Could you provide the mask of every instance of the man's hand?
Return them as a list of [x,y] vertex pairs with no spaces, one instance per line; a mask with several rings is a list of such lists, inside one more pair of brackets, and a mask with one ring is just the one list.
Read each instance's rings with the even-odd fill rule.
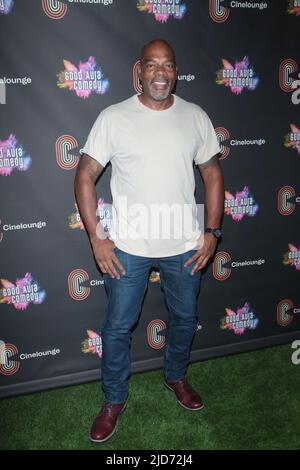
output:
[[185,262],[184,267],[188,266],[190,264],[195,260],[197,260],[191,272],[191,276],[196,272],[205,267],[210,257],[212,257],[215,251],[217,243],[217,240],[212,233],[205,233],[204,235],[202,234],[199,240],[199,245],[200,243],[201,248],[195,252],[196,253]]
[[125,270],[123,266],[117,257],[114,251],[115,247],[116,247],[115,243],[107,238],[103,240],[103,239],[96,238],[93,240],[91,240],[93,251],[96,261],[100,268],[103,273],[107,273],[113,278],[120,279],[120,275],[115,268],[114,264],[117,266],[121,274],[125,275]]

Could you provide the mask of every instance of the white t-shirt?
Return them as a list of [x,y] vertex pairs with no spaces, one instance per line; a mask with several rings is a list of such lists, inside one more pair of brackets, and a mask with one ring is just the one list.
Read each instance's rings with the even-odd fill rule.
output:
[[110,184],[112,196],[112,218],[109,236],[121,250],[131,254],[149,257],[164,257],[184,253],[197,247],[197,241],[201,234],[200,225],[197,219],[198,210],[194,196],[195,186],[193,163],[199,164],[210,160],[220,149],[214,129],[208,116],[198,105],[188,102],[174,95],[173,105],[164,110],[156,111],[142,104],[136,94],[128,99],[110,106],[101,112],[91,130],[81,154],[85,153],[96,160],[104,167],[110,160],[112,167],[112,172]]

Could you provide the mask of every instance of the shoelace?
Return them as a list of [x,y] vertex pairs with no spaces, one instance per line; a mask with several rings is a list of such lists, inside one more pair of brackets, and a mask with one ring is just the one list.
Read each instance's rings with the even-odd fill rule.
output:
[[103,406],[102,414],[103,413],[111,413],[113,408],[113,404],[111,403],[105,403]]
[[187,383],[186,379],[183,379],[178,382],[178,387],[180,390],[181,393],[184,389],[187,392],[191,393],[195,393],[195,392],[191,386]]

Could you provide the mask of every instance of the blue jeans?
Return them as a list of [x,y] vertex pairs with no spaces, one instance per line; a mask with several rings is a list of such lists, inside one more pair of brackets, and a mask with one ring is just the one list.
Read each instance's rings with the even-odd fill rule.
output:
[[197,307],[197,296],[200,288],[201,270],[191,276],[190,272],[196,261],[185,267],[183,266],[186,260],[194,254],[196,250],[190,250],[185,253],[168,257],[152,258],[133,255],[125,252],[116,247],[115,252],[124,267],[126,274],[119,279],[110,277],[107,273],[104,273],[104,284],[108,299],[106,318],[102,330],[102,387],[107,401],[114,403],[121,403],[126,401],[128,393],[128,380],[131,372],[130,347],[132,329],[138,320],[142,303],[148,284],[149,274],[152,266],[159,266],[161,283],[169,313],[166,336],[165,359],[165,379],[170,382],[175,382],[184,377],[189,362],[191,346],[198,322]]

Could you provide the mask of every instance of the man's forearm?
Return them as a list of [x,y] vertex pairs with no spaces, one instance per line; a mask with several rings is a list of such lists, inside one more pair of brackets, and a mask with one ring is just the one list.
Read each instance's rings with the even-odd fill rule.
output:
[[78,175],[75,179],[75,193],[78,207],[81,218],[86,229],[92,242],[97,238],[107,238],[98,216],[97,197],[94,183],[92,179],[86,176],[82,176]]
[[205,182],[205,196],[206,218],[206,227],[210,227],[215,228],[220,227],[222,219],[224,208],[224,188],[223,177],[221,171],[215,173],[208,176]]

